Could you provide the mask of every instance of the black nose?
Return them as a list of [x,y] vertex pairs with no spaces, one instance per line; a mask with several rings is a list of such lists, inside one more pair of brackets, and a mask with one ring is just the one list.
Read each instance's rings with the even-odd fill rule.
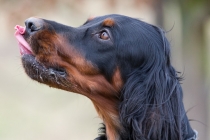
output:
[[28,33],[31,33],[39,30],[43,28],[43,20],[38,18],[30,17],[32,18],[28,18],[25,22],[26,30]]

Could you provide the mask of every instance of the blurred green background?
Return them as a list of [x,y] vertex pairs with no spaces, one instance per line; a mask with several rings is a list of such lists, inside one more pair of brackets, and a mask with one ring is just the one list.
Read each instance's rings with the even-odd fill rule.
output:
[[185,109],[188,110],[187,114],[191,120],[192,127],[199,132],[199,140],[210,140],[209,118],[210,69],[210,0],[179,0],[175,1],[169,0],[47,0],[43,1],[39,0],[0,0],[0,140],[93,140],[97,135],[97,130],[101,121],[98,117],[91,102],[86,98],[82,96],[51,88],[33,81],[27,77],[21,65],[20,55],[17,43],[14,37],[14,26],[17,24],[24,26],[24,20],[31,16],[35,16],[53,20],[76,27],[82,25],[89,16],[97,16],[114,13],[121,14],[137,18],[156,25],[168,31],[167,36],[171,43],[172,57],[173,64],[177,70],[183,73],[184,79],[183,84]]

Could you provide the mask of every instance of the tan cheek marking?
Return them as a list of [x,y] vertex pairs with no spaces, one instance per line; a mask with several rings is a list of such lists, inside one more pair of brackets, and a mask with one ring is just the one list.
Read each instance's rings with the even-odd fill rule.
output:
[[47,31],[48,30],[43,30],[29,38],[28,42],[30,43],[28,44],[32,44],[32,49],[36,55],[37,56],[42,55],[46,55],[45,57],[47,57],[47,55],[51,55],[56,51],[56,48],[55,47],[58,42],[59,37],[53,32]]
[[118,67],[117,67],[113,75],[112,80],[112,84],[113,86],[116,90],[117,91],[119,92],[123,85],[123,80],[122,80],[120,71]]
[[[39,62],[46,64],[46,66],[51,65],[53,64],[56,59],[57,61],[57,48],[54,46],[58,46],[59,42],[58,40],[59,40],[58,36],[51,32],[47,31],[43,31],[41,32],[33,37],[34,38],[30,38],[30,43],[33,43],[33,50],[35,50],[36,58]],[[31,42],[34,40],[36,40],[36,42]]]
[[115,22],[114,19],[108,18],[103,21],[103,26],[107,26],[111,27],[114,26]]

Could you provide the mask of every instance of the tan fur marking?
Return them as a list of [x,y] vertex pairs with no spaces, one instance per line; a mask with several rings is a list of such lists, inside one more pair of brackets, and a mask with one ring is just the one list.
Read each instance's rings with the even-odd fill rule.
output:
[[107,26],[111,27],[114,26],[115,22],[113,19],[109,18],[105,19],[103,22],[103,26]]
[[122,80],[120,71],[118,67],[116,68],[118,69],[116,69],[112,78],[112,83],[113,87],[117,90],[115,91],[118,91],[122,88],[123,82]]

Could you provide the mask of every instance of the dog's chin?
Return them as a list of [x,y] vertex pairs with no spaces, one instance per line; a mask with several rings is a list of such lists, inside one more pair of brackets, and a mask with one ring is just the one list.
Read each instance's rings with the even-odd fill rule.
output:
[[23,54],[22,57],[22,63],[25,70],[25,71],[30,78],[39,82],[42,83],[49,85],[50,87],[54,87],[66,90],[70,88],[71,85],[68,80],[68,76],[65,70],[65,69],[53,67],[47,67],[43,64],[37,61],[34,55],[30,54]]

